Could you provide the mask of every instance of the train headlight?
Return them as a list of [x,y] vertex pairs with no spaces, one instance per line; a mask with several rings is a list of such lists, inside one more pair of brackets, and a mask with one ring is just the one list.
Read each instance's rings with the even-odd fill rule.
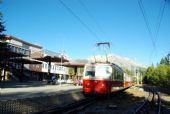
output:
[[100,85],[103,87],[106,85],[104,84]]

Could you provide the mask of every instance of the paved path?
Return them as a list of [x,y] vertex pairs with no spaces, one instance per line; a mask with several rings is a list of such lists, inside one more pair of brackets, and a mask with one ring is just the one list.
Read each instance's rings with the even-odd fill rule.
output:
[[[2,100],[6,100],[19,99],[27,98],[43,96],[55,95],[56,94],[61,94],[69,92],[80,91],[82,90],[82,86],[76,86],[72,84],[68,84],[54,85],[35,84],[31,83],[27,84],[25,82],[25,84],[23,83],[18,86],[16,86],[18,84],[13,83],[8,85],[7,85],[0,88],[0,98],[1,102]],[[11,85],[15,85],[15,86],[11,86]]]

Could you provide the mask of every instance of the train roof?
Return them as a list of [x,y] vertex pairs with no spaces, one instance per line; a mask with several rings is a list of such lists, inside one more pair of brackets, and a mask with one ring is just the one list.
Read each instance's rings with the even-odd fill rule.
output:
[[103,63],[99,62],[101,63],[96,62],[94,63],[88,63],[84,65],[101,65],[99,64],[104,65],[109,65],[117,68],[118,69],[123,71],[123,69],[121,67],[114,63]]

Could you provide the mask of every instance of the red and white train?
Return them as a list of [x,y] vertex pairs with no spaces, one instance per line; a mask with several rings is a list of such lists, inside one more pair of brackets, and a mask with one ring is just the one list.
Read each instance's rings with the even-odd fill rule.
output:
[[83,92],[86,94],[90,93],[101,94],[109,94],[113,92],[125,89],[131,86],[132,86],[132,82],[131,77],[125,74],[122,68],[121,68],[117,65],[113,63],[90,63],[86,64],[84,69],[83,84]]

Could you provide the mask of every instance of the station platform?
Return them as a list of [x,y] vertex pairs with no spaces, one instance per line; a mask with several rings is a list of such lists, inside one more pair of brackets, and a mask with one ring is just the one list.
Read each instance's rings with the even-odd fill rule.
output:
[[37,97],[45,96],[49,96],[59,94],[65,94],[71,92],[78,92],[82,91],[82,86],[76,86],[72,84],[68,84],[64,83],[64,84],[51,85],[46,83],[46,82],[33,81],[31,82],[3,82],[1,83],[0,81],[0,101],[8,100],[12,100],[28,98]]
[[82,92],[82,86],[76,86],[72,84],[64,84],[50,85],[46,83],[42,82],[38,82],[37,81],[33,82],[21,82],[23,83],[17,82],[0,82],[0,114],[30,114],[45,110],[58,106],[68,105],[69,104],[85,98],[85,97]]

